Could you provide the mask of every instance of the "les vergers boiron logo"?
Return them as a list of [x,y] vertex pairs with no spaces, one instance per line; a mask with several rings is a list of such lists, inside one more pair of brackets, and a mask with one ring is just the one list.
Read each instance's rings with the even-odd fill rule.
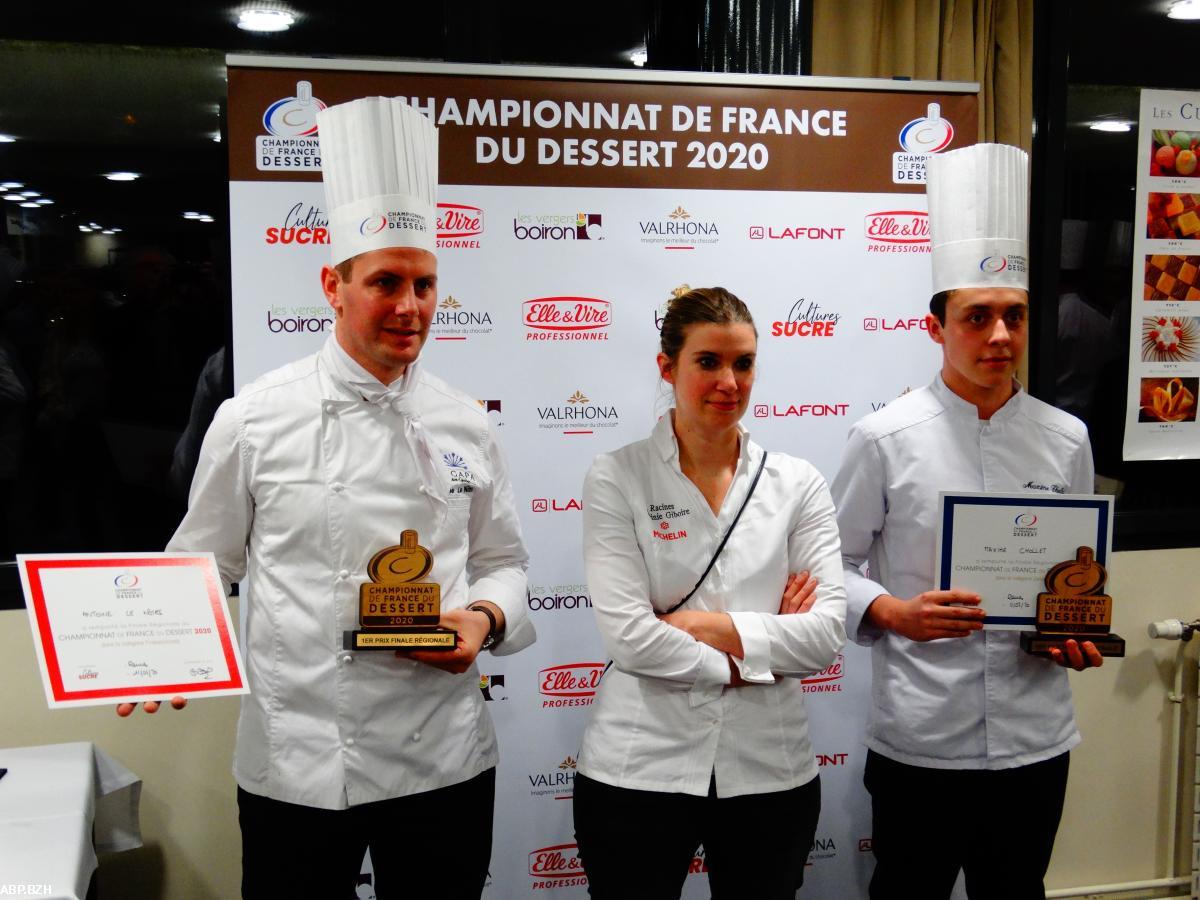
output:
[[577,707],[591,705],[607,664],[600,662],[578,662],[544,668],[539,673],[539,691],[544,696],[542,708]]

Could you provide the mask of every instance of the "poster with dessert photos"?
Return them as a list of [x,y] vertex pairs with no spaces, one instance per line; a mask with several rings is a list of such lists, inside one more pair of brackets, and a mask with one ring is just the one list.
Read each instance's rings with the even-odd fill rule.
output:
[[1200,92],[1143,90],[1141,96],[1132,283],[1128,397],[1124,449],[1125,460],[1200,458],[1200,426],[1197,422],[1197,397],[1200,393],[1200,117]]

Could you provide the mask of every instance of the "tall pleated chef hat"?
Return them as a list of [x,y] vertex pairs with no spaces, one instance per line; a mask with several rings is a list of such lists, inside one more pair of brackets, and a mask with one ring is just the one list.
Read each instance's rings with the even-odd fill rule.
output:
[[317,114],[324,187],[328,212],[332,264],[336,265],[366,251],[396,247],[410,247],[436,253],[436,198],[438,171],[438,131],[429,119],[398,98],[368,97],[328,107]]
[[985,143],[927,157],[927,186],[934,293],[960,288],[1007,287],[1028,290],[1028,154],[1015,146]]

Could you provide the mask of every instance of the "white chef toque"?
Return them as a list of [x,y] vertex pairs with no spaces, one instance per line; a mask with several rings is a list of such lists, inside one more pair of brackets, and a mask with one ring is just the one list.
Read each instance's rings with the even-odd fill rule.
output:
[[366,251],[396,247],[418,248],[436,254],[436,200],[438,161],[437,129],[429,119],[398,98],[368,97],[328,107],[317,114],[324,186],[329,219],[331,262],[336,265]]
[[1028,289],[1028,154],[1016,147],[999,144],[979,144],[948,152],[930,155],[927,160],[927,187],[934,294],[958,288],[997,287]]

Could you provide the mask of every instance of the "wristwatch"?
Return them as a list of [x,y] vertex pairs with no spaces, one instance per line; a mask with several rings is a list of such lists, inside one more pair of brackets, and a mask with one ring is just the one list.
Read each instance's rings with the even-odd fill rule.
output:
[[502,636],[500,633],[497,620],[495,614],[486,606],[482,604],[474,604],[467,607],[470,610],[480,612],[486,615],[489,620],[490,624],[489,632],[480,646],[480,650],[485,650],[490,649],[498,643]]

